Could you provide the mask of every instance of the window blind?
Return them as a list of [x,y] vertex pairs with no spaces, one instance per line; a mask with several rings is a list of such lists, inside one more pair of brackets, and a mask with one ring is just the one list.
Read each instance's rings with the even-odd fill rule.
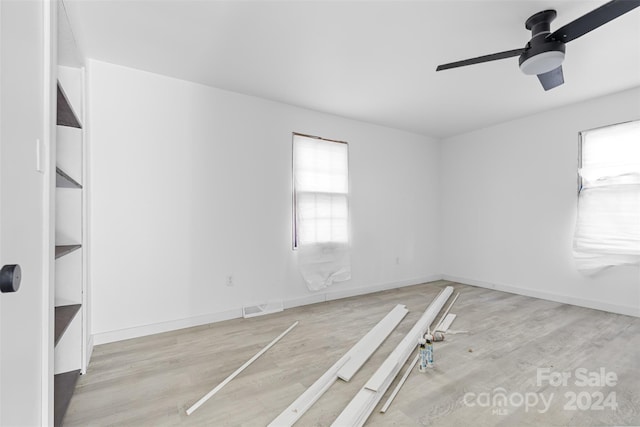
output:
[[581,134],[581,156],[579,172],[580,184],[578,203],[578,215],[574,240],[574,254],[580,270],[595,271],[611,266],[640,263],[640,120],[583,132]]
[[348,144],[294,134],[294,173],[295,229],[294,246],[317,243],[348,243]]

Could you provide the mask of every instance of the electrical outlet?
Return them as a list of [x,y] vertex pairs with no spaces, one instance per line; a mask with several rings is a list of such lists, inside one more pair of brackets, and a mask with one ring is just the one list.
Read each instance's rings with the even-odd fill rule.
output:
[[226,285],[230,287],[234,285],[233,281],[233,277],[232,275],[228,275],[226,279]]

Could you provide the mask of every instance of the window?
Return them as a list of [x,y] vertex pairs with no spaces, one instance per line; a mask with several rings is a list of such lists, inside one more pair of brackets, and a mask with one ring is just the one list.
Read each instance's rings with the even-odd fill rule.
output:
[[294,248],[304,245],[322,243],[348,243],[348,144],[341,142],[328,140],[316,137],[294,134],[293,139],[294,222]]
[[578,203],[578,218],[574,240],[574,252],[580,268],[584,270],[594,270],[616,265],[640,263],[640,120],[587,131],[581,132],[579,173],[580,185]]

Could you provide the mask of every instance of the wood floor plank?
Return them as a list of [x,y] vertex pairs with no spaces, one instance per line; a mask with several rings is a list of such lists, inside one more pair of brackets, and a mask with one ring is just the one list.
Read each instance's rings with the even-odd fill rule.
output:
[[[349,383],[336,382],[296,424],[300,426],[326,426],[331,424],[343,409],[410,329],[440,290],[451,282],[440,281],[290,309],[283,312],[249,319],[238,319],[95,347],[87,374],[80,377],[65,419],[65,426],[107,425],[200,426],[265,426],[278,415],[397,304],[405,304],[410,312]],[[422,425],[439,426],[640,425],[640,319],[475,287],[452,284],[461,294],[455,305],[455,330],[468,330],[469,334],[447,335],[444,342],[435,343],[435,367],[426,373],[412,372],[387,412],[380,415],[381,402],[366,423],[372,426],[405,426]],[[507,394],[542,393],[545,397],[554,396],[547,412],[510,406],[500,415],[492,407],[468,406],[465,402],[465,393],[490,393],[503,388]],[[577,368],[597,371],[601,366],[618,374],[615,387],[578,387],[571,380],[566,387],[554,387],[546,383],[537,385],[537,369],[542,368],[574,374]],[[301,322],[283,341],[270,349],[190,417],[184,411],[295,320]],[[565,411],[565,392],[615,392],[619,409],[615,411]],[[388,390],[395,388],[398,377]]]

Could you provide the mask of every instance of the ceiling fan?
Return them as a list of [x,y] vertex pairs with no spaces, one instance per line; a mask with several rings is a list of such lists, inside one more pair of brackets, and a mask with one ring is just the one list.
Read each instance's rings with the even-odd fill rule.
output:
[[502,59],[519,56],[519,65],[522,72],[528,75],[537,75],[545,91],[552,89],[564,83],[562,65],[565,55],[565,44],[599,27],[640,6],[640,0],[612,0],[577,19],[565,25],[552,33],[550,29],[550,23],[555,19],[557,14],[555,10],[545,10],[537,13],[528,18],[525,23],[526,29],[531,31],[532,37],[524,48],[511,50],[450,63],[439,65],[435,71],[438,71]]

